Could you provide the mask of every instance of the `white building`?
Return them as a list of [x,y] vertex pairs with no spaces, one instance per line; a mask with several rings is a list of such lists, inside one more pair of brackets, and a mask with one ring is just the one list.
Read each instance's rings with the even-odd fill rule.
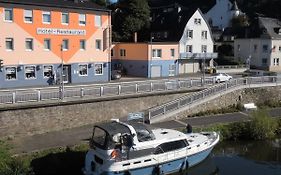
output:
[[234,18],[232,17],[236,17],[240,15],[244,15],[239,9],[235,0],[232,4],[229,0],[216,0],[216,4],[205,14],[205,17],[211,26],[215,26],[219,28],[219,29],[223,29],[231,26],[231,20]]
[[201,11],[197,9],[188,20],[182,33],[179,43],[179,50],[180,54],[179,63],[179,74],[188,73],[192,73],[197,72],[203,69],[203,67],[213,66],[212,59],[217,58],[217,54],[213,53],[214,43],[212,38],[212,34],[210,28]]
[[234,54],[236,58],[249,64],[254,68],[266,70],[270,71],[281,72],[281,66],[280,62],[281,56],[281,23],[278,19],[259,17],[258,20],[258,26],[252,26],[252,32],[251,30],[247,32],[247,38],[243,38],[235,39],[234,44]]

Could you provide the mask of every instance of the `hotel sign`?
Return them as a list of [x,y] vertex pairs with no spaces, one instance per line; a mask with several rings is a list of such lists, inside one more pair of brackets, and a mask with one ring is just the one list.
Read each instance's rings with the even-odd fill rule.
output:
[[37,34],[42,35],[86,35],[86,30],[70,29],[64,29],[48,28],[37,28]]

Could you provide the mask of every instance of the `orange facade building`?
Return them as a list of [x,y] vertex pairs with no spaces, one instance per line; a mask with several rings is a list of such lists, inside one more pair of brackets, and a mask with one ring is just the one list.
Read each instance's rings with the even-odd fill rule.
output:
[[110,45],[111,41],[110,32],[111,20],[110,11],[89,2],[58,0],[50,0],[46,1],[42,0],[0,0],[0,57],[3,61],[3,66],[0,71],[0,88],[5,88],[29,86],[41,86],[57,84],[61,82],[74,84],[79,83],[90,83],[100,81],[108,81],[110,77],[111,58],[110,57]]

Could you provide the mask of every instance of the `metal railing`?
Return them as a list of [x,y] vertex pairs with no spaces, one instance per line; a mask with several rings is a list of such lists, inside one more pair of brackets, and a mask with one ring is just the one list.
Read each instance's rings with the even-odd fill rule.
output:
[[235,90],[235,87],[239,87],[240,86],[241,88],[246,87],[251,87],[251,85],[261,86],[264,85],[275,86],[280,85],[277,83],[281,83],[281,79],[280,77],[272,76],[268,76],[266,77],[252,77],[246,78],[234,79],[228,82],[216,85],[195,93],[181,97],[170,102],[164,104],[160,106],[155,107],[148,110],[148,116],[150,121],[160,116],[162,116],[176,110],[181,109],[185,107],[201,100],[203,100],[211,96],[213,96],[219,94],[228,90]]
[[221,66],[216,66],[216,69],[234,69],[247,68],[247,65],[225,65]]
[[[63,99],[66,101],[72,100],[91,99],[95,99],[104,97],[108,97],[128,95],[140,94],[161,92],[170,91],[181,90],[185,90],[189,89],[193,87],[203,87],[203,83],[206,85],[213,85],[214,83],[213,78],[206,78],[204,83],[201,78],[197,79],[177,78],[172,79],[156,80],[142,81],[124,82],[116,83],[94,84],[90,85],[70,86],[65,86],[64,88]],[[0,104],[11,104],[31,102],[35,102],[55,100],[60,100],[61,98],[59,90],[59,87],[50,87],[46,88],[41,88],[19,89],[11,91],[9,90],[4,90],[0,91]]]

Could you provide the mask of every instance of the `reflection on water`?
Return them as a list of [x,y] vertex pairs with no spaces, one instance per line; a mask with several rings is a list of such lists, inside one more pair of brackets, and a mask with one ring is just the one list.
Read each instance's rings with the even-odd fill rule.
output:
[[253,142],[223,142],[216,146],[212,153],[205,161],[198,165],[190,169],[186,172],[179,174],[179,173],[174,175],[281,175],[281,138],[273,141]]

